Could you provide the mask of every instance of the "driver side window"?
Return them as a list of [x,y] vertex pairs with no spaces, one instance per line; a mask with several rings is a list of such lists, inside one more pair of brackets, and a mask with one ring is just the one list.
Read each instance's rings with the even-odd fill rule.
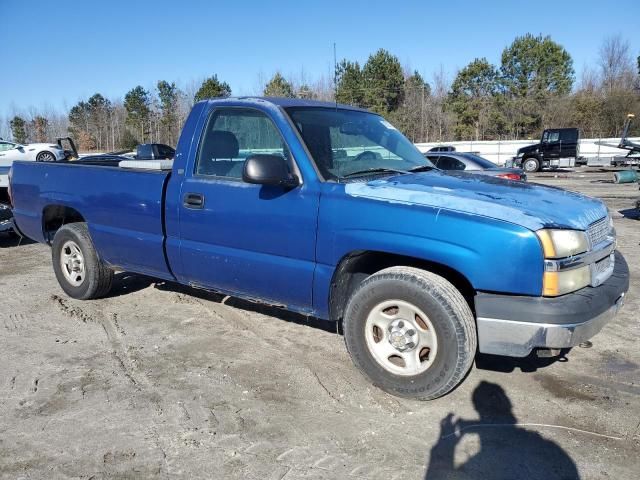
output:
[[241,179],[245,160],[255,154],[262,154],[281,155],[286,161],[290,157],[287,148],[273,122],[262,112],[250,109],[242,109],[228,108],[215,110],[209,120],[201,143],[196,161],[196,174],[200,175],[236,179]]
[[0,151],[6,151],[15,148],[16,145],[6,142],[0,142]]
[[557,142],[559,139],[560,141],[560,132],[552,132],[550,133],[549,134],[549,142]]

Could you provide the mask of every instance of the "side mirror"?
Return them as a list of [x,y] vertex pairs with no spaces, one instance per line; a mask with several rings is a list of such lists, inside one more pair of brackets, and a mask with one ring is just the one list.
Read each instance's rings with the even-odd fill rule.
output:
[[282,156],[265,154],[256,154],[247,158],[244,164],[242,180],[247,183],[274,186],[278,186],[292,188],[299,185],[299,181],[297,177],[289,172],[288,164]]

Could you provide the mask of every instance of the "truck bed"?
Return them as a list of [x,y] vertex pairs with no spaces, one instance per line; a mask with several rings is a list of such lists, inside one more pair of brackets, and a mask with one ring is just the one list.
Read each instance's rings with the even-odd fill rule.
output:
[[104,260],[115,269],[128,270],[168,279],[173,279],[165,259],[164,244],[165,238],[163,200],[166,184],[171,172],[159,170],[143,170],[119,168],[115,162],[84,164],[80,162],[64,163],[15,162],[13,171],[12,194],[17,207],[14,212],[23,233],[33,239],[46,242],[50,241],[47,235],[47,212],[62,208],[67,209],[69,215],[79,215],[87,222],[93,242]]

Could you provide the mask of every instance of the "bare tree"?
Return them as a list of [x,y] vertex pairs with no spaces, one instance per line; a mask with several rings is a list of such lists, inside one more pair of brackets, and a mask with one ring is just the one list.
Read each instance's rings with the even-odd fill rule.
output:
[[634,76],[633,60],[631,55],[629,43],[619,35],[616,35],[605,38],[601,46],[599,52],[599,64],[602,77],[603,86],[608,94],[616,90],[625,90],[633,88]]

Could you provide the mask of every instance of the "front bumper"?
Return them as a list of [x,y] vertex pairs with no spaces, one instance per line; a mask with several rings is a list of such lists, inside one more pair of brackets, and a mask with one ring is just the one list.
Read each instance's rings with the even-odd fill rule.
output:
[[608,280],[598,287],[586,287],[576,292],[555,298],[514,296],[484,293],[479,293],[476,297],[476,306],[479,352],[516,357],[526,357],[534,348],[551,348],[556,349],[573,347],[593,337],[613,318],[622,305],[625,294],[629,287],[629,268],[621,253],[616,252],[614,272]]

